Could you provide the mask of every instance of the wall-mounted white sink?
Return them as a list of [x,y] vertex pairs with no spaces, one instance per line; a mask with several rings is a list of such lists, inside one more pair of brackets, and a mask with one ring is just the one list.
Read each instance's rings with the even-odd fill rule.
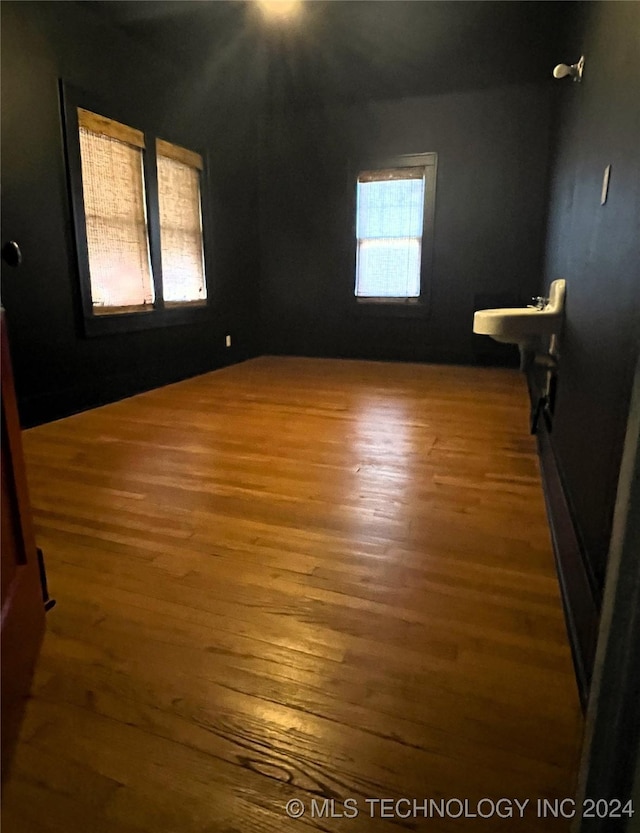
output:
[[486,309],[475,312],[474,316],[473,333],[487,335],[499,342],[517,344],[524,348],[531,347],[538,343],[541,337],[559,333],[564,312],[564,303],[566,284],[564,279],[552,281],[548,302],[541,308],[533,307]]

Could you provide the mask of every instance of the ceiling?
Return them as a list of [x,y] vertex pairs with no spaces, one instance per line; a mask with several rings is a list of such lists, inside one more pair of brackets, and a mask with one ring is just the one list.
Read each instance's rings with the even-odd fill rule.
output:
[[420,95],[548,79],[555,64],[576,57],[559,52],[569,18],[579,4],[564,2],[425,1],[417,0],[306,0],[296,25],[267,24],[252,0],[96,0],[82,5],[127,33],[130,37],[161,53],[180,70],[229,88],[236,96],[239,90],[267,92],[269,99],[299,106],[348,101]]

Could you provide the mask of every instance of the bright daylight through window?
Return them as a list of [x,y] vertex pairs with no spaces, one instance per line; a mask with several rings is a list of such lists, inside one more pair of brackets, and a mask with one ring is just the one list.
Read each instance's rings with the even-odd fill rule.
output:
[[157,151],[158,185],[164,301],[168,303],[179,303],[206,298],[206,290],[204,266],[199,172],[203,166],[200,156],[158,139],[156,143]]
[[359,298],[384,299],[418,299],[421,293],[421,268],[425,194],[425,167],[404,167],[391,169],[363,172],[358,176],[356,229],[357,243],[356,278],[355,294]]
[[[200,184],[202,157],[191,151],[160,139],[156,140],[157,169],[146,174],[157,178],[158,208],[150,210],[145,178],[145,135],[140,131],[78,107],[78,114],[84,217],[92,310],[94,314],[149,311],[159,304],[183,305],[206,300],[206,290]],[[153,236],[149,228],[159,228],[160,251],[152,257]],[[157,263],[161,277],[155,274],[151,263]]]

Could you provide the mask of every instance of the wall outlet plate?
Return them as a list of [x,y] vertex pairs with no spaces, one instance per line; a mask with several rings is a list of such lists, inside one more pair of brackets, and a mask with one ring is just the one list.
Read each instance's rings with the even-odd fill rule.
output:
[[231,346],[231,335],[226,335],[225,338],[225,346],[228,348],[232,347]]

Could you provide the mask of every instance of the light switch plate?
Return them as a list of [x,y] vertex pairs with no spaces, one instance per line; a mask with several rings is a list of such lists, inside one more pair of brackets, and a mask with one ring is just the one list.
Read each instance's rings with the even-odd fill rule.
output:
[[601,200],[600,204],[603,205],[606,203],[608,195],[609,183],[610,177],[611,165],[607,165],[604,171],[602,186],[601,196]]

